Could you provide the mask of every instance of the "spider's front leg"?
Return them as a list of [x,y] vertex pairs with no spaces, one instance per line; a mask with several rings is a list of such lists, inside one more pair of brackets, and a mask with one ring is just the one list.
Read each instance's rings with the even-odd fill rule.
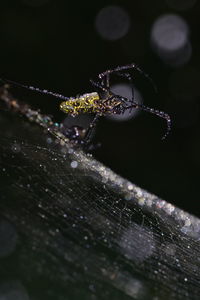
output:
[[[134,97],[134,90],[133,79],[131,75],[127,70],[134,69],[135,69],[149,80],[153,86],[155,91],[157,92],[156,86],[155,85],[153,81],[149,76],[149,75],[142,71],[138,66],[134,64],[130,64],[130,65],[121,66],[104,72],[99,74],[98,77],[103,81],[104,77],[109,78],[110,78],[110,74],[114,74],[121,77],[127,78],[131,85],[132,91],[132,96],[131,100],[127,99],[128,98],[120,97],[120,99],[123,104],[123,108],[122,113],[127,109],[138,108],[147,112],[149,112],[156,115],[161,118],[165,119],[167,122],[167,130],[165,134],[161,139],[165,139],[169,133],[171,129],[171,120],[170,116],[166,113],[149,107],[142,105],[144,104],[139,104],[135,102]],[[131,105],[127,105],[128,102],[131,102]],[[110,87],[110,80],[109,82],[109,89]]]
[[137,71],[149,81],[153,87],[153,88],[157,93],[157,88],[154,82],[150,76],[140,68],[137,64],[133,63],[131,64],[126,65],[115,67],[117,68],[106,70],[108,71],[103,72],[98,75],[99,79],[101,79],[101,80],[106,76],[110,77],[108,76],[111,74],[117,73],[119,72],[121,73],[128,70],[135,70]]
[[133,107],[136,108],[140,109],[147,112],[151,113],[158,116],[159,117],[165,119],[167,122],[167,129],[165,134],[163,135],[162,140],[164,140],[168,135],[171,130],[171,120],[170,116],[166,113],[162,111],[157,110],[143,105],[144,104],[139,104],[135,102],[132,105],[124,107],[126,108],[124,109],[129,109]]
[[108,70],[104,72],[99,74],[98,76],[101,80],[101,83],[102,85],[105,79],[106,85],[106,89],[110,91],[110,74],[113,74],[126,79],[130,82],[131,86],[132,93],[131,102],[134,103],[134,90],[133,79],[130,73],[126,72],[126,70],[130,68],[130,65],[125,66],[119,67],[118,67],[114,69]]
[[92,85],[100,90],[105,93],[109,93],[109,89],[104,85],[103,80],[101,82],[92,80],[91,78],[90,81],[90,82]]

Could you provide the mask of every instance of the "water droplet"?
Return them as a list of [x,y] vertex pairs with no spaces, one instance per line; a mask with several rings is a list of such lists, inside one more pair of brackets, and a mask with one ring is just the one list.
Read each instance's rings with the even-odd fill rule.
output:
[[72,161],[70,165],[71,165],[72,168],[77,168],[78,164],[78,162],[76,161]]
[[21,148],[19,144],[15,143],[14,143],[11,148],[12,151],[16,153],[17,153],[21,151]]

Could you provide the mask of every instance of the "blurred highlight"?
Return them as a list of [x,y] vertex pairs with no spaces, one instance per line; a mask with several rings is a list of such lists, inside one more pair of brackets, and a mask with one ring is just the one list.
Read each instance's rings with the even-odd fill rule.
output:
[[114,41],[119,39],[123,37],[128,33],[130,26],[130,18],[128,14],[125,10],[118,6],[107,6],[100,10],[96,17],[95,23],[95,27],[97,31],[102,38],[106,40]]
[[187,24],[184,19],[177,15],[170,14],[168,15],[164,15],[158,18],[154,23],[151,30],[151,44],[153,49],[158,56],[166,63],[174,67],[182,65],[188,62],[191,56],[192,52],[191,45],[189,39],[189,29]]

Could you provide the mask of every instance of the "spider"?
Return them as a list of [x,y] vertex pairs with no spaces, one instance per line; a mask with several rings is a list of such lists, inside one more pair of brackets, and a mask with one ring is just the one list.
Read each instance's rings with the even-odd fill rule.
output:
[[[74,97],[67,97],[63,95],[49,91],[45,89],[43,90],[39,88],[22,84],[9,80],[2,79],[2,80],[15,85],[44,94],[50,95],[63,100],[60,104],[60,110],[67,114],[74,116],[83,113],[91,113],[95,115],[87,130],[84,129],[78,126],[73,126],[65,131],[66,136],[75,143],[87,146],[91,141],[93,131],[100,117],[109,114],[123,114],[128,108],[130,111],[134,108],[140,109],[154,114],[167,121],[167,130],[162,139],[165,139],[171,130],[171,121],[170,116],[166,113],[146,106],[142,104],[139,104],[134,101],[134,97],[133,80],[130,71],[131,69],[137,71],[149,80],[155,88],[154,84],[150,77],[135,64],[134,63],[126,65],[120,66],[113,69],[110,69],[102,73],[98,74],[98,80],[90,80],[91,84],[99,91],[88,93]],[[132,98],[128,99],[120,95],[113,93],[110,88],[110,75],[113,74],[126,79],[131,83],[132,89]]]

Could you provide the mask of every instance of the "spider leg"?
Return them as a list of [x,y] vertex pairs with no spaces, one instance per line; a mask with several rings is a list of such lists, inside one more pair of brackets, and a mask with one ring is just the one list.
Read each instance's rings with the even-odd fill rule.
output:
[[[131,102],[134,103],[134,88],[132,76],[131,77],[130,73],[126,72],[116,72],[116,75],[124,78],[128,79],[129,83],[130,82],[132,94]],[[130,109],[130,113],[131,111],[133,109]]]
[[132,96],[131,102],[134,102],[134,88],[132,76],[131,77],[130,73],[125,72],[127,73],[122,73],[118,72],[117,75],[125,78],[128,79],[128,80],[130,83],[131,84]]
[[113,69],[110,69],[106,71],[101,73],[98,75],[99,79],[103,79],[104,77],[109,75],[113,73],[116,73],[122,71],[134,69],[137,71],[148,80],[151,84],[156,93],[157,93],[157,89],[155,84],[154,82],[149,75],[140,68],[137,64],[133,63],[131,64],[126,65],[122,66],[119,66]]
[[[114,73],[115,74],[122,77],[127,78],[130,83],[131,83],[132,93],[132,99],[130,100],[126,98],[119,95],[114,94],[113,97],[115,97],[119,99],[123,104],[124,102],[123,111],[121,108],[121,113],[122,113],[127,109],[138,108],[144,111],[149,112],[156,115],[161,118],[165,119],[167,122],[167,130],[163,137],[162,136],[163,141],[168,135],[171,129],[171,120],[170,116],[166,113],[137,103],[134,100],[134,90],[133,81],[132,77],[129,72],[121,72],[129,69],[134,68],[141,73],[150,80],[153,86],[155,91],[157,91],[157,90],[152,79],[137,66],[134,64],[130,64],[132,65],[121,66],[123,67],[118,67],[112,70],[108,70],[103,73],[101,73],[97,76],[101,79],[101,83],[97,82],[92,82],[95,86],[101,89],[106,92],[110,92],[110,74]],[[126,102],[131,102],[131,105],[124,105],[128,103]],[[106,80],[106,83],[103,81]]]
[[[129,73],[123,73],[117,72],[119,73],[115,73],[119,76],[125,77],[130,81],[132,90],[132,97],[131,101],[132,105],[126,107],[125,109],[132,108],[138,108],[144,111],[149,112],[156,115],[161,118],[165,119],[167,122],[167,130],[163,137],[162,136],[163,141],[168,135],[171,129],[171,120],[170,116],[166,113],[162,111],[157,110],[146,106],[142,104],[139,104],[134,101],[134,89],[132,77]],[[120,97],[121,101],[125,103],[126,102],[126,98]]]
[[104,82],[102,80],[101,84],[99,81],[95,81],[91,79],[90,78],[90,83],[95,87],[103,91],[103,92],[107,92],[105,93],[109,92],[109,89],[104,87],[102,83]]
[[0,78],[1,81],[6,83],[6,82],[11,84],[12,85],[17,86],[30,90],[32,90],[41,94],[51,95],[51,96],[61,99],[65,101],[69,100],[69,97],[67,97],[63,95],[49,91],[45,89],[41,89],[36,87],[24,85],[25,84],[21,84],[11,80],[6,79],[2,79]]
[[132,107],[138,108],[142,110],[156,115],[161,118],[165,119],[167,122],[167,129],[165,134],[163,135],[162,140],[164,140],[168,135],[171,130],[171,120],[170,116],[166,113],[162,111],[157,110],[143,105],[138,104],[135,102],[130,106],[126,106],[125,109],[128,109]]
[[[102,78],[101,79],[101,85],[99,82],[98,86],[102,87],[100,88],[108,92],[110,92],[110,75],[111,73],[115,73],[117,76],[122,77],[128,79],[128,80],[131,84],[132,93],[132,97],[131,101],[133,104],[134,100],[134,89],[132,76],[127,72],[115,71],[115,69],[113,70],[109,70],[105,72],[98,75],[100,79],[101,76],[99,75],[103,74]],[[121,97],[120,96],[115,94],[115,95],[120,97],[120,101],[121,100],[123,101]],[[104,86],[104,87],[101,86],[105,85]],[[108,72],[111,71],[113,72]],[[128,100],[127,98],[126,101]],[[120,68],[119,66],[118,68]]]
[[[89,126],[86,132],[83,143],[86,148],[90,143],[93,135],[93,133],[94,131],[96,126],[99,119],[102,115],[103,114],[97,113],[96,113],[92,121],[91,121]],[[121,97],[117,95],[113,95],[111,96],[107,99],[105,99],[105,102],[109,101],[114,98],[119,98],[121,101]]]
[[[90,80],[91,84],[96,87],[100,89],[105,92],[110,94],[110,75],[108,72],[103,78],[102,76],[101,82],[99,81]],[[116,74],[117,75],[121,77],[126,78],[132,83],[132,78],[130,74],[128,73],[115,72]],[[132,84],[132,101],[134,101],[134,89]],[[113,93],[113,96],[110,97],[113,98],[114,96],[115,95],[120,97],[120,96]],[[107,99],[110,100],[110,99],[111,98]]]
[[83,141],[84,146],[86,147],[90,144],[94,130],[98,121],[100,117],[100,114],[98,113],[96,113],[87,130]]

